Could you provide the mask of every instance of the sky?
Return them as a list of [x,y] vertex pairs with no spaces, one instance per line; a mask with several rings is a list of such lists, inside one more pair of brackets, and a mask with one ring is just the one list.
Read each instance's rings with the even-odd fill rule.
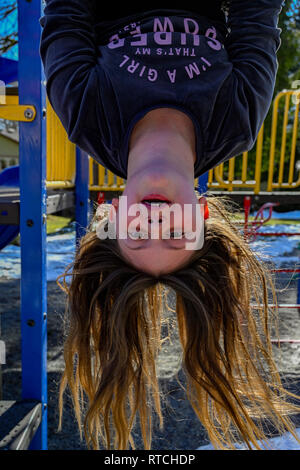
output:
[[[9,15],[9,16],[6,21],[0,22],[0,37],[7,34],[8,33],[17,29],[18,18],[17,11]],[[9,50],[7,53],[3,54],[3,58],[4,57],[11,59],[18,60],[18,47],[16,44],[16,46]],[[6,0],[7,5],[9,2],[13,3],[13,0]]]

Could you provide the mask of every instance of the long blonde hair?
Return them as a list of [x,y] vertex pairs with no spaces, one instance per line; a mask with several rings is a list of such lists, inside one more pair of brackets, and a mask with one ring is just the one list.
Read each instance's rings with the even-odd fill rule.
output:
[[[64,348],[65,368],[60,387],[60,428],[62,423],[63,395],[67,385],[70,389],[80,431],[84,414],[84,433],[88,446],[94,448],[135,449],[132,432],[138,414],[145,449],[151,449],[152,415],[157,412],[162,427],[163,422],[156,368],[156,361],[161,345],[162,320],[166,302],[166,292],[170,289],[175,292],[177,321],[183,354],[182,365],[187,381],[187,396],[197,416],[206,429],[211,442],[217,449],[235,449],[234,443],[241,440],[250,448],[258,449],[263,447],[259,440],[267,442],[263,427],[264,423],[272,423],[280,433],[289,430],[298,441],[290,415],[299,412],[300,408],[296,403],[299,398],[284,389],[272,354],[271,335],[277,311],[269,303],[276,304],[276,293],[271,276],[265,263],[257,258],[240,231],[232,221],[228,200],[207,194],[210,217],[205,223],[205,242],[203,248],[194,253],[188,265],[168,274],[155,277],[139,271],[124,260],[115,239],[100,240],[92,228],[96,218],[80,241],[74,261],[58,279],[58,285],[67,293],[67,309],[68,331]],[[66,281],[66,276],[71,276],[70,285]],[[59,283],[62,276],[64,285]]]

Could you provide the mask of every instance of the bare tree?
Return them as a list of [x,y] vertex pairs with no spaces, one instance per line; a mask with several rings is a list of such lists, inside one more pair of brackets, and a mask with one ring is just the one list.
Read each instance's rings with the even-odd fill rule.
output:
[[18,39],[17,24],[14,24],[12,18],[14,18],[13,13],[17,11],[17,0],[1,0],[0,9],[0,23],[2,26],[2,34],[0,37],[0,56],[8,51],[18,43]]

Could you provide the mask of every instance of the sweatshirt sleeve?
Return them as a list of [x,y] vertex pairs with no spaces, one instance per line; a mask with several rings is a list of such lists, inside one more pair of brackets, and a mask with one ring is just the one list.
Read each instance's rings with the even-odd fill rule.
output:
[[[47,96],[53,108],[64,126],[70,140],[80,146],[81,139],[82,122],[86,128],[97,129],[98,80],[96,71],[97,61],[97,51],[95,43],[93,21],[93,0],[47,0],[43,15],[39,21],[43,28],[41,36],[40,49],[40,54],[44,68]],[[88,150],[88,142],[84,142],[83,147]]]
[[253,147],[261,127],[265,119],[272,102],[278,66],[276,53],[280,46],[281,42],[280,36],[281,30],[278,26],[278,21],[284,0],[230,0],[227,22],[228,31],[224,45],[228,55],[228,59],[232,66],[232,71],[217,98],[215,104],[215,112],[207,130],[206,153],[207,159],[210,163],[205,171],[220,163]]

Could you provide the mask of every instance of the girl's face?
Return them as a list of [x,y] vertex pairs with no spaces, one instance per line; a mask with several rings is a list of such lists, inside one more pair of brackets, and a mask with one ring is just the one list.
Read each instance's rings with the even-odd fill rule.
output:
[[189,261],[195,249],[199,249],[203,246],[204,222],[204,205],[206,201],[203,197],[198,200],[194,190],[193,184],[188,185],[186,179],[178,172],[167,172],[157,166],[154,168],[139,172],[131,177],[121,197],[113,200],[110,216],[111,220],[115,217],[117,239],[121,252],[128,262],[140,270],[156,276],[177,270]]

